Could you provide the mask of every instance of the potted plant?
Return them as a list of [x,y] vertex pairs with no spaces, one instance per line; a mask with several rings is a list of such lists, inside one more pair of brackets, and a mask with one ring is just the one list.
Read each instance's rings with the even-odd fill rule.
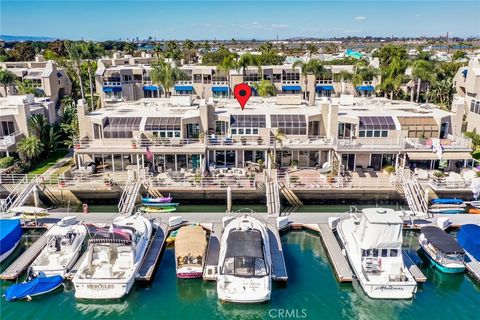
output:
[[390,165],[383,167],[383,172],[386,174],[390,175],[394,173],[395,173],[396,170],[394,166]]
[[257,162],[257,163],[259,166],[259,172],[263,172],[264,166],[264,161],[262,159],[258,159]]
[[335,183],[336,181],[336,176],[333,174],[329,174],[327,177],[327,182],[331,184]]
[[242,145],[246,145],[247,139],[245,136],[242,136],[240,139]]
[[137,141],[134,139],[132,139],[132,147],[133,149],[137,149]]
[[114,184],[113,183],[112,179],[111,179],[107,177],[105,178],[104,179],[104,183],[106,187],[110,187]]
[[297,170],[298,166],[298,161],[296,160],[292,160],[290,164],[290,166],[291,166],[293,170]]
[[441,171],[437,170],[435,172],[434,170],[433,176],[437,178],[443,178],[445,177],[445,173]]
[[258,136],[257,141],[258,145],[264,144],[263,143],[263,138],[260,136]]
[[200,132],[198,137],[200,142],[203,143],[205,142],[205,134],[204,132]]

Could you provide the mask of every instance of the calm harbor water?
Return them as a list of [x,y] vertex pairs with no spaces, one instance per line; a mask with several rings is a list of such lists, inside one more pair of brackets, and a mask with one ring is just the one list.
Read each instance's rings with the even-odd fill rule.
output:
[[[385,301],[368,299],[357,285],[337,283],[326,254],[317,235],[307,232],[291,232],[282,237],[289,278],[287,285],[275,283],[270,303],[255,305],[222,304],[217,300],[215,283],[198,280],[180,280],[175,277],[174,248],[167,248],[152,283],[147,286],[137,284],[126,299],[110,302],[96,302],[76,301],[71,283],[67,284],[65,289],[40,297],[36,297],[32,302],[21,301],[6,303],[3,298],[0,305],[1,319],[76,319],[265,319],[281,319],[280,315],[290,315],[290,319],[392,319],[477,319],[480,312],[480,286],[466,275],[445,275],[427,266],[421,267],[430,281],[421,286],[415,298],[410,301]],[[418,247],[416,235],[408,233],[405,238],[405,247],[412,259],[419,260],[416,251]],[[0,282],[2,292],[12,282]],[[5,263],[0,268],[5,269]]]

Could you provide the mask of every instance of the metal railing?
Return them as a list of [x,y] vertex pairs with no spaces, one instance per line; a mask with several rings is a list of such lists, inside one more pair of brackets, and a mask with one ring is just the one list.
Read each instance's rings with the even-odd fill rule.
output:
[[455,190],[462,189],[469,189],[471,184],[471,180],[465,180],[461,177],[460,176],[456,176],[452,178],[446,177],[437,177],[433,176],[428,180],[428,185],[435,190],[444,189],[457,189]]
[[[463,137],[457,136],[452,136],[446,139],[437,139],[439,143],[442,147],[443,151],[454,150],[471,149],[472,145],[472,142],[470,138]],[[436,139],[432,138],[425,139],[419,138],[405,138],[403,145],[404,149],[409,150],[433,150]]]
[[336,139],[335,144],[337,149],[348,150],[372,150],[400,150],[403,146],[402,138],[396,139],[382,138],[360,138],[340,139]]
[[22,135],[23,133],[18,131],[8,135],[1,137],[0,138],[0,148],[3,147],[5,147],[6,148],[15,144],[18,137]]
[[79,149],[93,147],[99,147],[107,149],[111,148],[128,147],[135,149],[149,147],[159,147],[163,146],[168,147],[179,147],[193,144],[198,143],[202,143],[201,139],[195,138],[150,138],[126,139],[122,138],[100,139],[82,138],[84,139],[76,139],[74,143],[74,147],[76,150]]
[[148,181],[150,187],[159,188],[174,188],[197,189],[226,189],[227,187],[231,187],[231,189],[256,189],[257,185],[257,182],[255,178],[240,176],[229,176],[203,177],[199,175],[194,176],[189,176],[173,178],[174,177],[150,177]]
[[338,176],[316,177],[309,176],[305,177],[287,173],[278,176],[278,181],[284,183],[289,188],[293,190],[298,189],[388,189],[393,188],[392,180],[391,177],[381,176],[374,178],[354,178]]

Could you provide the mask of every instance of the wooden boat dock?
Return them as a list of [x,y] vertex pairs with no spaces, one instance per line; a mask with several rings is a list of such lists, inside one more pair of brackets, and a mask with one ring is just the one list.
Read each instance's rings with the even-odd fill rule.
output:
[[203,279],[209,281],[215,281],[217,277],[220,246],[220,244],[222,233],[222,223],[212,223],[208,229],[210,229],[210,234],[207,249],[205,264],[203,274]]
[[467,259],[466,257],[465,262],[465,263],[467,271],[476,281],[480,282],[480,262],[475,259],[470,253],[466,252]]
[[168,227],[165,223],[161,223],[155,228],[155,232],[151,239],[145,256],[140,267],[139,271],[136,276],[136,279],[140,281],[149,281],[152,279],[155,270],[158,265],[162,253],[165,246],[166,240],[168,233]]
[[288,281],[288,276],[280,236],[278,229],[274,225],[267,225],[267,230],[269,239],[270,249],[272,261],[272,279],[275,281]]
[[353,282],[353,273],[348,263],[332,230],[328,224],[321,223],[323,224],[318,224],[318,230],[320,234],[320,237],[323,243],[333,267],[336,277],[339,282]]
[[13,280],[18,278],[21,274],[27,270],[27,269],[38,255],[39,255],[42,250],[46,245],[48,241],[48,237],[44,234],[38,239],[19,257],[0,275],[0,279],[7,280]]
[[420,269],[413,261],[404,250],[402,250],[402,254],[404,263],[412,275],[416,282],[418,282],[423,283],[427,281],[427,277],[424,275]]

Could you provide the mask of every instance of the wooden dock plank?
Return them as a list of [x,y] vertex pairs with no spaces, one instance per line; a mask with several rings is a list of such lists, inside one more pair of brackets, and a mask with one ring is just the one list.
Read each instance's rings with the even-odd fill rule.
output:
[[404,263],[407,268],[410,272],[415,280],[415,281],[420,282],[422,283],[427,281],[427,277],[424,275],[420,269],[413,261],[404,250],[402,250],[402,254]]
[[203,280],[216,280],[218,263],[219,259],[220,244],[222,233],[222,223],[213,223],[211,228],[207,250],[206,259],[203,275]]
[[319,224],[319,233],[330,260],[334,268],[335,273],[338,281],[341,282],[351,282],[353,279],[353,273],[343,253],[333,232],[327,224]]
[[40,253],[47,243],[48,239],[44,234],[36,241],[18,258],[0,275],[0,279],[7,280],[13,280],[19,277],[30,265],[34,260]]
[[271,225],[267,225],[267,233],[268,231],[270,249],[272,260],[272,279],[276,281],[287,281],[288,277],[287,270],[283,253],[283,250],[279,233],[276,227]]
[[156,228],[156,232],[153,236],[141,266],[137,274],[136,279],[142,281],[150,281],[152,278],[157,265],[161,256],[161,252],[162,252],[166,242],[166,238],[168,234],[168,228],[166,224],[161,224]]
[[466,268],[468,272],[475,280],[480,282],[480,262],[475,259],[470,253],[466,252],[467,259],[465,260]]

